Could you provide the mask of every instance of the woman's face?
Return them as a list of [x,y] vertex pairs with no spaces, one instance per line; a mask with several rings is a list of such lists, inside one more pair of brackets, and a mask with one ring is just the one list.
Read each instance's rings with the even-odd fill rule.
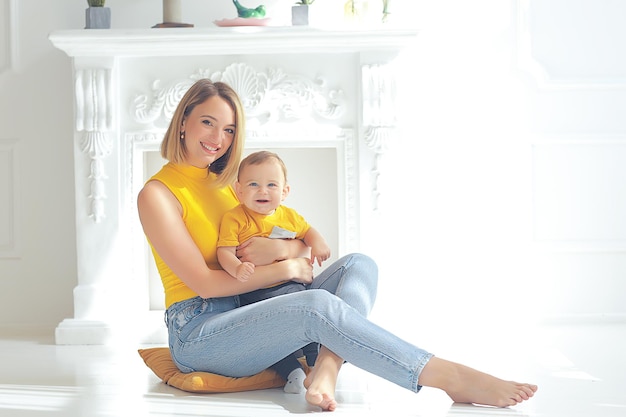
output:
[[236,129],[234,112],[226,100],[217,95],[211,97],[204,102],[196,106],[183,122],[181,129],[184,133],[186,149],[187,149],[186,162],[191,165],[200,168],[205,168],[225,154],[232,144],[235,136]]

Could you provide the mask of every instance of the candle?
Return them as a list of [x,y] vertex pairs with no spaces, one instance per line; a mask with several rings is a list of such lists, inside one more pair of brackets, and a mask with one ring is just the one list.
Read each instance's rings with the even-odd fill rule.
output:
[[163,0],[163,19],[164,23],[177,23],[182,22],[181,4],[181,0]]

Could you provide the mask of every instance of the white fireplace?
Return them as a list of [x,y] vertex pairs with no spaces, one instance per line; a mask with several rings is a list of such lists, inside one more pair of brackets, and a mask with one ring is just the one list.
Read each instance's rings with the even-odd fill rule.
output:
[[298,27],[114,30],[56,31],[49,36],[53,44],[72,58],[75,90],[74,153],[75,168],[77,263],[78,283],[74,290],[74,317],[63,320],[56,329],[57,344],[107,344],[121,337],[143,343],[165,343],[162,291],[138,220],[135,198],[144,181],[163,164],[157,152],[163,133],[180,97],[197,78],[204,77],[227,82],[236,89],[245,104],[247,119],[247,151],[261,148],[277,150],[287,161],[293,190],[286,203],[299,210],[328,237],[334,257],[368,247],[368,227],[377,209],[379,167],[376,163],[396,134],[394,57],[415,39],[415,31],[395,29],[359,30],[320,30]]

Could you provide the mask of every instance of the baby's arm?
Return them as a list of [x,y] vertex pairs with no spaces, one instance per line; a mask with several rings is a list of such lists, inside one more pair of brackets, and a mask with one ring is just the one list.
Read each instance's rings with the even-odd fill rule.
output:
[[313,264],[317,258],[318,265],[321,266],[322,262],[326,260],[330,257],[331,252],[329,247],[324,238],[317,230],[312,227],[310,227],[303,239],[306,245],[311,248],[311,264]]
[[238,259],[236,255],[236,247],[232,246],[223,246],[217,248],[217,257],[223,269],[238,280],[242,282],[247,281],[254,272],[255,268],[254,264],[247,262],[243,262]]

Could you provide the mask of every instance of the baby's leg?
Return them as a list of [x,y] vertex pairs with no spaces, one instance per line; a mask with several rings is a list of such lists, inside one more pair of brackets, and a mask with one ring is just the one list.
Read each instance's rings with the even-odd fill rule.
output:
[[463,403],[472,403],[500,407],[505,407],[514,405],[532,397],[537,390],[536,385],[503,380],[460,364],[433,357],[423,368],[418,381],[420,385],[439,388],[445,391],[453,401]]
[[299,394],[305,391],[305,387],[304,386],[304,382],[306,378],[306,374],[302,368],[297,368],[291,371],[287,377],[287,381],[284,387],[284,392],[289,393]]
[[302,351],[304,356],[305,356],[307,365],[310,367],[314,366],[317,359],[317,357],[319,353],[319,344],[317,343],[311,343],[303,347]]
[[302,367],[295,354],[292,354],[282,359],[270,367],[274,370],[287,382],[284,387],[284,391],[288,393],[299,393],[304,391],[304,380],[306,375]]

